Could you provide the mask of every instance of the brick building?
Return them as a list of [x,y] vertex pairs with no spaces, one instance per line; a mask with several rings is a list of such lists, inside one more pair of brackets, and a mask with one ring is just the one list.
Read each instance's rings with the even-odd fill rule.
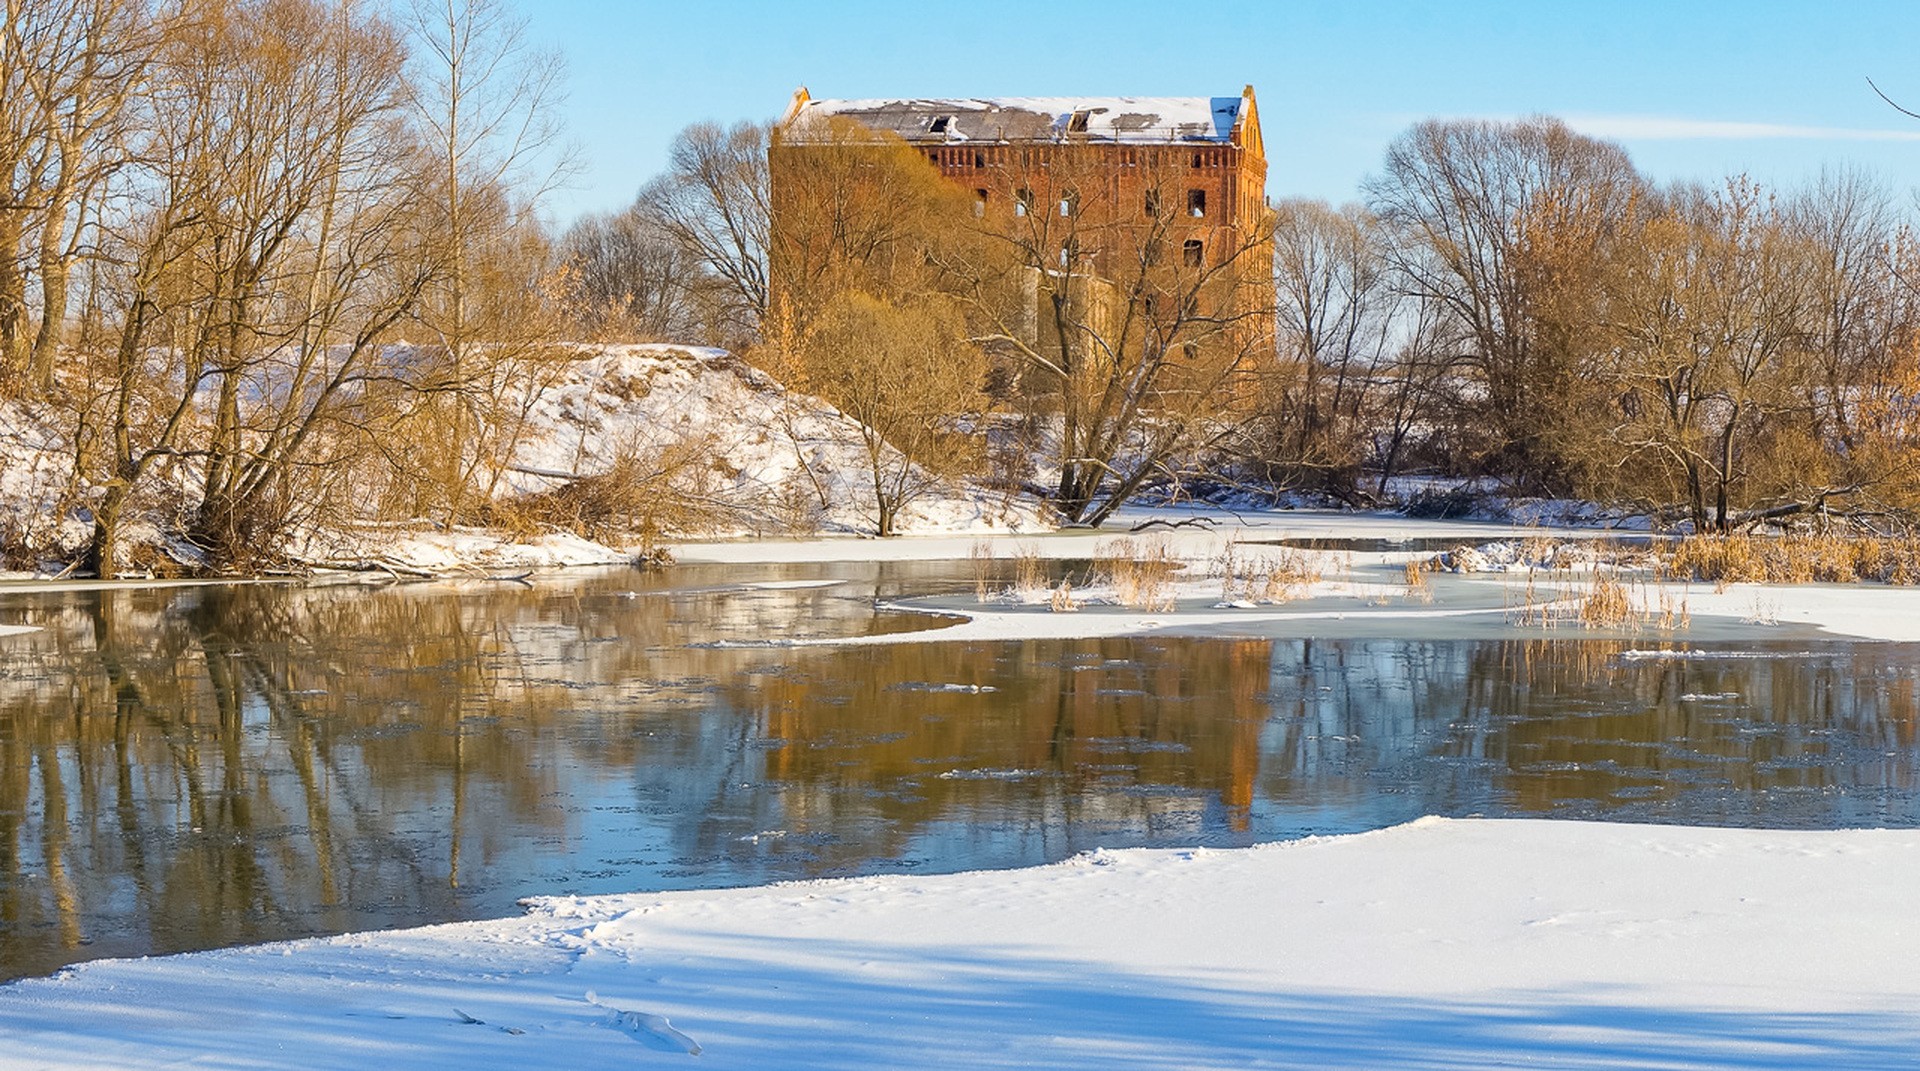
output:
[[[1222,301],[1245,308],[1272,309],[1271,246],[1267,243],[1266,160],[1253,87],[1233,97],[896,99],[838,100],[814,99],[801,87],[776,129],[770,166],[776,218],[783,202],[808,195],[783,178],[786,153],[803,152],[837,121],[850,120],[922,152],[946,179],[972,193],[973,212],[986,226],[1042,236],[1048,257],[1072,276],[1114,282],[1126,289],[1129,270],[1162,260],[1178,268],[1233,273],[1232,286],[1214,286]],[[1249,318],[1234,334],[1270,338],[1271,324]]]

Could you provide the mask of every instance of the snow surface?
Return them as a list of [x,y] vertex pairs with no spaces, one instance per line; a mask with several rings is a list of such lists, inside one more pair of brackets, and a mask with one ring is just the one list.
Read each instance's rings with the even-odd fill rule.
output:
[[[541,393],[530,412],[527,431],[514,457],[516,489],[532,491],[551,489],[554,480],[539,473],[587,474],[601,471],[624,451],[656,454],[675,445],[697,444],[710,495],[744,521],[733,526],[735,531],[759,533],[788,527],[795,518],[775,517],[769,505],[787,500],[811,527],[857,533],[873,530],[872,490],[861,425],[818,398],[792,391],[725,351],[665,345],[598,346],[569,366],[566,377]],[[898,520],[905,532],[1035,531],[1045,527],[1034,504],[957,485],[909,503]]]
[[670,1066],[693,1057],[711,1068],[1476,1068],[1543,1065],[1586,1068],[1912,1068],[1920,1041],[1920,927],[1912,924],[1911,891],[1920,880],[1920,831],[1781,832],[1519,820],[1427,820],[1381,831],[1232,850],[1101,850],[1049,867],[940,876],[884,876],[745,889],[534,901],[526,917],[142,960],[100,962],[0,988],[0,1068],[412,1068]]

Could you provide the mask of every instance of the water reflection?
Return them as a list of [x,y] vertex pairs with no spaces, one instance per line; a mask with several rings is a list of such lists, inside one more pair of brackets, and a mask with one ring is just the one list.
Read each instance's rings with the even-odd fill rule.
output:
[[946,870],[1043,862],[1098,844],[1243,843],[1286,835],[1367,828],[1428,813],[1543,814],[1762,825],[1913,825],[1920,815],[1913,652],[1889,645],[1827,645],[1658,657],[1610,642],[1154,639],[811,648],[713,645],[924,627],[923,619],[874,612],[875,600],[971,587],[967,566],[885,565],[612,572],[535,586],[419,585],[377,591],[250,586],[8,596],[0,620],[45,626],[0,644],[0,978],[39,973],[76,960],[507,913],[520,895],[722,885],[903,868]]

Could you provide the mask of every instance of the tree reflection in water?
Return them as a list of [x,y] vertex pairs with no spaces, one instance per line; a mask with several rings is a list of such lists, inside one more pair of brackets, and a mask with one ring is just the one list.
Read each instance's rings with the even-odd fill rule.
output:
[[1838,645],[1643,659],[1616,642],[1178,639],[791,648],[765,642],[923,627],[924,620],[874,611],[874,599],[972,586],[965,564],[622,570],[520,586],[467,583],[368,589],[232,586],[7,596],[0,617],[45,628],[0,644],[0,978],[45,972],[70,961],[509,913],[521,895],[723,885],[856,872],[1010,866],[1056,859],[1093,845],[1248,842],[1290,835],[1363,829],[1430,813],[1543,814],[1754,825],[1912,825],[1917,820],[1914,658],[1899,646]]

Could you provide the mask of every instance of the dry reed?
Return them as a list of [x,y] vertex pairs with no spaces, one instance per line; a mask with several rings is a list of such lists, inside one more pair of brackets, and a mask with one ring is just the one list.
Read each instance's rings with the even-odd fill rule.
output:
[[1113,587],[1115,601],[1124,606],[1154,612],[1166,612],[1174,609],[1176,597],[1174,575],[1184,567],[1163,540],[1149,540],[1137,545],[1133,540],[1122,538],[1097,545],[1092,568],[1093,582]]

